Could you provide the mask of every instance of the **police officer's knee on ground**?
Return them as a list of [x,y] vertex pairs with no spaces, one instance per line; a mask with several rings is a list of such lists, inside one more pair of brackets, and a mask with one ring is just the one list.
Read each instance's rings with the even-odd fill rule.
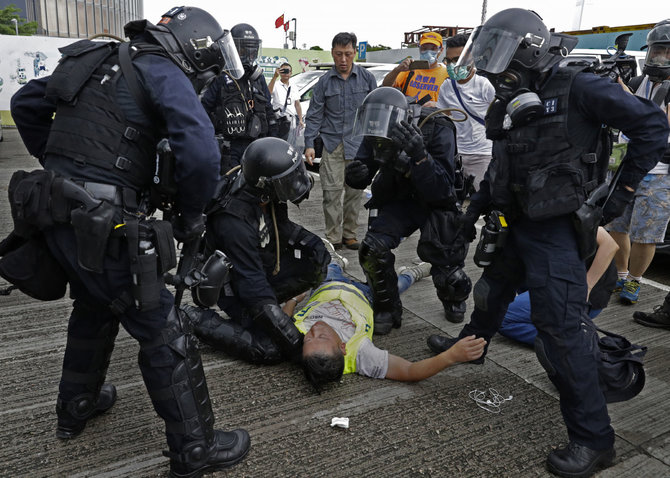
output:
[[[262,138],[252,143],[245,152],[242,159],[241,172],[231,175],[209,211],[206,239],[208,253],[218,249],[227,255],[232,265],[230,282],[222,291],[217,304],[231,319],[225,321],[213,311],[191,306],[184,307],[195,326],[195,332],[201,340],[232,355],[254,363],[275,363],[285,358],[294,358],[302,344],[302,337],[291,318],[281,310],[280,303],[320,283],[325,276],[330,257],[319,237],[288,219],[287,201],[297,204],[307,197],[312,186],[312,179],[306,169],[298,151],[285,141],[277,138]],[[193,297],[199,305],[210,305],[200,303],[197,288]]]
[[454,188],[455,133],[453,123],[445,115],[432,115],[437,110],[409,104],[405,96],[395,88],[381,87],[368,94],[357,113],[353,134],[365,137],[354,161],[347,165],[345,180],[350,187],[362,189],[371,183],[372,199],[364,206],[370,210],[369,227],[359,251],[359,259],[373,294],[375,334],[388,334],[392,328],[401,326],[402,308],[396,283],[397,277],[394,269],[395,257],[391,251],[398,246],[402,238],[410,235],[418,229],[423,230],[417,251],[423,260],[432,264],[431,273],[438,297],[442,301],[447,318],[454,322],[462,321],[465,308],[465,302],[471,287],[469,279],[462,270],[465,248],[464,243],[457,253],[448,239],[449,226],[437,234],[429,234],[432,222],[442,217],[447,221],[457,218],[458,211]]

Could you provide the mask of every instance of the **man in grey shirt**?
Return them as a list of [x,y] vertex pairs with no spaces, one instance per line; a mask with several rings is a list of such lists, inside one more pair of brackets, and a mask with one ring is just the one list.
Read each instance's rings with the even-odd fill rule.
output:
[[353,189],[346,185],[344,179],[345,165],[354,158],[363,138],[352,138],[353,125],[356,111],[368,93],[377,87],[373,74],[354,64],[357,42],[356,34],[343,32],[338,34],[333,38],[331,51],[335,66],[320,78],[314,88],[314,92],[306,116],[305,141],[305,159],[311,166],[315,156],[314,141],[320,133],[324,146],[319,172],[321,185],[323,192],[323,205],[326,238],[338,249],[343,245],[350,249],[358,249],[359,244],[356,238],[356,233],[363,195],[362,191]]

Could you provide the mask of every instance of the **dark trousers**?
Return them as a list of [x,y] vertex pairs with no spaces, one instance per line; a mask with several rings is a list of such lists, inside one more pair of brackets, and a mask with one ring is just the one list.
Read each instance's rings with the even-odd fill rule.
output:
[[[108,307],[111,302],[129,289],[132,281],[127,250],[125,241],[115,250],[115,254],[105,256],[104,272],[100,274],[84,270],[77,264],[76,241],[71,225],[60,225],[45,232],[49,248],[56,259],[66,271],[70,285],[70,295],[74,299],[73,310],[68,326],[68,343],[66,347],[63,365],[63,373],[59,387],[59,395],[62,400],[67,401],[80,394],[88,391],[82,377],[96,371],[96,352],[89,347],[81,346],[87,342],[96,343],[104,339],[105,330],[112,329],[120,323],[132,337],[142,345],[152,343],[161,337],[161,333],[166,327],[168,314],[174,305],[174,297],[165,287],[161,292],[160,307],[150,311],[142,312],[131,306],[120,316],[112,314]],[[176,365],[184,359],[166,345],[144,349],[140,354],[140,367],[147,390],[158,390],[168,387],[172,382],[172,375]],[[158,412],[161,417],[170,421],[178,421],[182,418],[176,402],[165,401]]]
[[576,237],[570,215],[543,221],[533,221],[522,219],[512,224],[504,249],[485,270],[473,290],[475,306],[470,323],[465,326],[458,337],[463,337],[474,334],[489,341],[501,325],[508,305],[514,299],[516,289],[525,282],[529,290],[531,306],[531,319],[538,331],[535,348],[538,358],[559,392],[561,411],[571,440],[593,449],[605,449],[614,445],[614,432],[611,426],[604,396],[600,389],[597,369],[599,357],[597,343],[582,330],[581,321],[586,315],[587,306],[586,301],[587,290],[585,266],[578,256]]

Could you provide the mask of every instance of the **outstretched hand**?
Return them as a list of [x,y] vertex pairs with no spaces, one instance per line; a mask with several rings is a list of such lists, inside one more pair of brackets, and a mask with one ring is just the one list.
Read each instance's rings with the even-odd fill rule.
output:
[[460,362],[468,362],[477,359],[482,356],[487,341],[483,338],[477,338],[473,335],[461,339],[452,346],[447,352],[451,353],[453,360]]

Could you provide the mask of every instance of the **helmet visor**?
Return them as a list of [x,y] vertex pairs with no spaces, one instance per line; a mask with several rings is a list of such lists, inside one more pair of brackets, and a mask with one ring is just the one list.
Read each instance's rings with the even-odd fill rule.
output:
[[645,65],[649,66],[662,67],[666,67],[670,66],[670,43],[656,43],[649,46],[645,60]]
[[294,165],[286,171],[269,179],[269,181],[273,187],[278,200],[282,202],[290,201],[295,203],[304,198],[310,190],[312,186],[312,182],[303,162],[296,151],[294,158]]
[[261,49],[261,45],[262,41],[259,39],[235,39],[234,41],[242,63],[244,65],[253,65],[258,59],[260,55]]
[[395,124],[407,119],[407,110],[394,105],[389,105],[380,103],[362,104],[358,109],[354,122],[353,133],[353,137],[362,136],[368,136],[381,137],[390,139],[390,131]]
[[216,42],[220,50],[224,60],[224,71],[235,79],[240,79],[244,74],[244,69],[241,60],[234,43],[232,36],[228,30],[225,30],[222,36],[216,40]]
[[473,65],[478,69],[484,72],[492,74],[496,74],[505,70],[514,56],[523,38],[521,35],[494,27],[479,26],[473,31],[464,48],[455,67]]

